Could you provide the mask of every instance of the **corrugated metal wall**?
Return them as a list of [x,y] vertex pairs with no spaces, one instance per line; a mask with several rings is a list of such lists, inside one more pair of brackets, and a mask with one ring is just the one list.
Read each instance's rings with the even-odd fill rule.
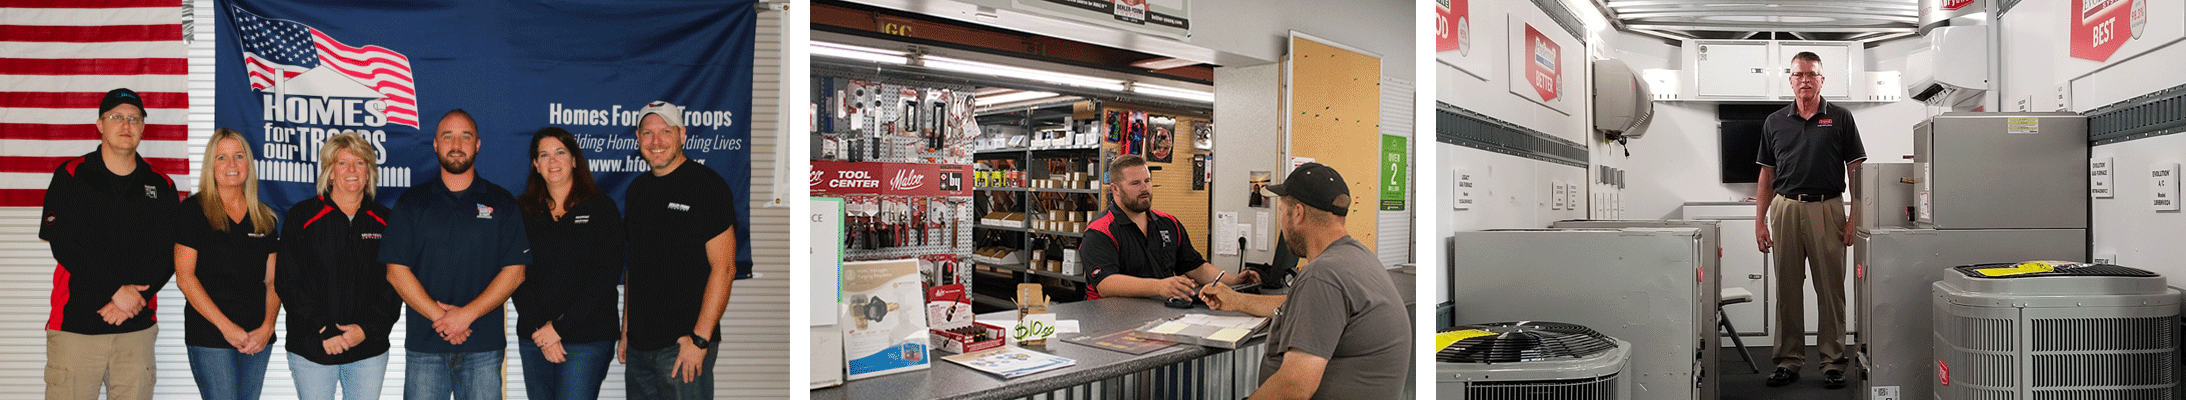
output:
[[[1380,99],[1380,126],[1382,134],[1411,138],[1406,155],[1413,158],[1408,165],[1415,170],[1432,170],[1419,168],[1431,164],[1423,164],[1415,157],[1420,146],[1414,133],[1414,111],[1415,83],[1409,79],[1385,76],[1382,80]],[[1413,193],[1422,189],[1414,174],[1407,174],[1408,190],[1405,195],[1406,211],[1381,211],[1377,223],[1378,239],[1376,253],[1385,266],[1412,262],[1414,212],[1421,209],[1420,205],[1415,203]]]
[[[752,121],[752,171],[751,249],[754,253],[754,278],[737,282],[722,324],[723,341],[716,369],[716,398],[785,398],[789,392],[789,209],[760,207],[773,197],[777,145],[787,145],[774,136],[780,87],[783,12],[762,9],[758,17]],[[47,244],[36,238],[38,208],[0,208],[0,399],[37,399],[43,397],[44,333],[54,263]],[[217,14],[211,0],[193,0],[196,19],[190,45],[190,158],[195,161],[202,155],[204,141],[213,130],[213,27]],[[157,399],[198,399],[182,343],[183,294],[171,284],[161,294],[157,311],[161,329],[157,344],[158,382]],[[275,348],[264,391],[265,399],[296,399],[287,366],[286,353]],[[402,383],[402,329],[394,330],[395,349],[381,398],[400,399]],[[507,393],[510,399],[525,399],[520,362],[512,341],[507,360]],[[622,365],[613,363],[601,398],[623,399]],[[513,333],[514,311],[510,308],[508,325]],[[194,177],[177,185],[196,186]]]

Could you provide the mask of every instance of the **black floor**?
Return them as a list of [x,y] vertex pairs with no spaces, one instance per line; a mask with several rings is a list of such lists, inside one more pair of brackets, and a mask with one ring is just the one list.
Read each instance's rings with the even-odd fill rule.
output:
[[1717,370],[1720,374],[1720,400],[1852,400],[1855,386],[1834,390],[1824,388],[1820,371],[1813,363],[1819,359],[1811,345],[1806,349],[1808,364],[1800,373],[1800,380],[1784,387],[1766,387],[1765,381],[1774,368],[1770,360],[1771,347],[1751,346],[1749,351],[1761,372],[1755,374],[1736,353],[1736,348],[1726,348],[1719,353],[1721,361]]

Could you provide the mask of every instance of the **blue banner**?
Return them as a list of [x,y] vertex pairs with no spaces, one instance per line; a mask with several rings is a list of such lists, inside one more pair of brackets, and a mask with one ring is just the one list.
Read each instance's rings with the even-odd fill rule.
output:
[[531,135],[547,125],[568,129],[579,139],[598,184],[622,205],[627,184],[650,168],[639,155],[634,134],[638,109],[655,100],[682,105],[688,138],[685,155],[720,174],[736,192],[739,279],[749,277],[750,116],[756,15],[755,1],[676,1],[646,0],[529,2],[296,0],[225,0],[218,2],[216,125],[245,133],[257,157],[263,201],[281,210],[316,194],[319,146],[329,135],[357,131],[377,146],[380,170],[377,200],[390,206],[408,187],[438,178],[431,132],[443,113],[460,107],[476,118],[482,143],[476,166],[480,176],[514,193],[522,193],[531,164],[527,152]]

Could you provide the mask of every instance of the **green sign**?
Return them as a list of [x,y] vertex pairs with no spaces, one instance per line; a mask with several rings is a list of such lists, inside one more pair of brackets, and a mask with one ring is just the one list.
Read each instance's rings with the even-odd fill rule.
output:
[[1380,211],[1406,211],[1409,166],[1408,155],[1408,138],[1394,135],[1383,135],[1382,142]]

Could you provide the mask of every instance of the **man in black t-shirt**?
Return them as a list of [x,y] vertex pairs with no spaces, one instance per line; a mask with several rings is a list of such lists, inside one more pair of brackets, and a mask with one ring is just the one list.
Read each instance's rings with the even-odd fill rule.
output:
[[[1761,252],[1774,254],[1776,281],[1773,302],[1776,311],[1773,360],[1778,366],[1765,383],[1772,387],[1787,385],[1797,380],[1804,358],[1803,280],[1811,270],[1818,309],[1817,349],[1826,388],[1837,389],[1846,386],[1844,287],[1845,247],[1852,245],[1859,208],[1855,202],[1848,218],[1842,194],[1857,183],[1850,184],[1866,156],[1853,115],[1845,108],[1823,101],[1819,92],[1825,79],[1819,70],[1822,62],[1814,52],[1800,52],[1793,57],[1790,80],[1794,93],[1794,103],[1766,117],[1756,161],[1761,167],[1757,183],[1757,216],[1756,235]],[[1850,198],[1857,199],[1860,194],[1855,190]]]
[[641,120],[635,136],[652,172],[633,179],[626,191],[630,260],[628,264],[624,339],[617,357],[626,363],[626,396],[633,399],[711,399],[720,320],[730,295],[736,267],[734,192],[716,172],[685,157],[682,150],[687,139],[680,106],[657,100],[640,110]]
[[1087,298],[1118,297],[1140,297],[1189,299],[1197,287],[1221,277],[1225,286],[1259,281],[1257,273],[1249,270],[1224,276],[1221,269],[1207,262],[1193,247],[1181,222],[1174,216],[1152,209],[1151,173],[1143,157],[1124,154],[1110,163],[1108,175],[1112,207],[1088,225],[1078,252],[1087,270]]

